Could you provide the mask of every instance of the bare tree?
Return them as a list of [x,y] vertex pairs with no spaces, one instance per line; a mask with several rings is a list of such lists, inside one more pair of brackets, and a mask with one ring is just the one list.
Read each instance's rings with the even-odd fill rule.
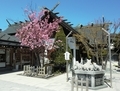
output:
[[115,48],[114,49],[114,53],[111,55],[114,56],[117,52],[118,56],[118,66],[120,66],[120,19],[117,20],[119,21],[114,21],[113,28],[113,32],[112,36],[111,43],[113,43]]
[[[102,30],[103,26],[107,31],[109,29],[109,25],[112,24],[108,21],[105,21],[104,19],[102,20],[98,20],[93,23],[91,23],[86,26],[80,25],[76,27],[76,29],[81,35],[78,36],[80,37],[76,37],[80,40],[78,41],[82,41],[80,42],[84,43],[85,48],[87,52],[86,53],[92,57],[90,58],[93,58],[94,62],[95,60],[97,64],[99,64],[103,65],[103,63],[104,59],[108,53],[108,49],[107,48],[108,44],[106,40],[107,40],[107,37],[105,32],[103,31]],[[81,36],[83,36],[86,38],[81,38]],[[85,41],[85,39],[87,39],[90,41]],[[106,63],[107,65],[107,60]]]

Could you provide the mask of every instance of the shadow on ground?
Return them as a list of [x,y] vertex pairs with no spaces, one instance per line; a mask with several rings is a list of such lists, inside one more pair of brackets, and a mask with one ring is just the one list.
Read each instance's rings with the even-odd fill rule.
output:
[[23,70],[19,70],[7,69],[4,68],[0,69],[0,75],[10,73],[22,71]]

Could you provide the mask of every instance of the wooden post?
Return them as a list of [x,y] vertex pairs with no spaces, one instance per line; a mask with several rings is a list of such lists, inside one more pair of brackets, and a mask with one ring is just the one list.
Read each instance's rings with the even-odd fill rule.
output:
[[20,51],[20,67],[22,70],[22,57],[21,48]]
[[15,52],[13,52],[13,58],[14,68],[16,68],[16,63]]
[[12,56],[13,56],[12,53],[12,49],[10,47],[10,65],[13,66],[12,63],[13,65],[12,61],[13,63]]
[[60,3],[59,2],[53,7],[54,8],[50,10],[53,11],[54,11]]

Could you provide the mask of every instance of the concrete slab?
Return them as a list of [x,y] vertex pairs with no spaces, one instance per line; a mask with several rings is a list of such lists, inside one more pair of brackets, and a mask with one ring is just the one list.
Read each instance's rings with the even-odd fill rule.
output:
[[[5,74],[1,74],[0,77],[0,91],[71,91],[71,85],[70,81],[66,82],[66,73],[55,77],[53,77],[49,79],[45,79],[39,78],[29,77],[18,75],[19,74],[23,73],[23,71],[18,71],[20,72],[16,72]],[[120,72],[115,71],[117,72],[115,73],[114,71],[113,78],[113,88],[108,87],[106,88],[95,90],[88,89],[90,90],[88,91],[120,91]],[[109,72],[105,74],[109,79]],[[69,77],[71,77],[71,73],[69,73]],[[79,87],[79,91],[81,91],[80,89]],[[73,90],[75,91],[77,89]],[[110,84],[109,82],[108,84]],[[83,91],[85,91],[84,89]]]

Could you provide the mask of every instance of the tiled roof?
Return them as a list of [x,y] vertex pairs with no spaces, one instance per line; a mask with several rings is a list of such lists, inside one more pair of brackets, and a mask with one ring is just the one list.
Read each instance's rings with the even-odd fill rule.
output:
[[8,35],[9,34],[4,33],[0,33],[0,45],[15,46],[20,46],[20,43],[17,37]]
[[9,34],[15,34],[18,28],[20,28],[20,23],[11,25],[5,30],[2,32]]
[[[16,33],[17,29],[20,28],[20,23],[16,23],[18,24],[13,24],[11,25],[5,30],[3,32],[11,35]],[[61,26],[67,30],[67,32],[73,31],[71,32],[75,33],[78,33],[72,26],[67,23],[69,22],[65,22],[64,19],[60,24]],[[53,13],[51,10],[50,14],[51,18],[55,19],[53,18],[59,18],[57,15],[57,13]],[[48,9],[49,11],[49,9],[45,7],[45,9]]]
[[[70,32],[71,31],[74,33],[78,33],[73,27],[66,22],[64,21],[63,20],[60,24],[60,25]],[[51,12],[50,11],[50,16],[53,18],[59,18],[55,13]]]

